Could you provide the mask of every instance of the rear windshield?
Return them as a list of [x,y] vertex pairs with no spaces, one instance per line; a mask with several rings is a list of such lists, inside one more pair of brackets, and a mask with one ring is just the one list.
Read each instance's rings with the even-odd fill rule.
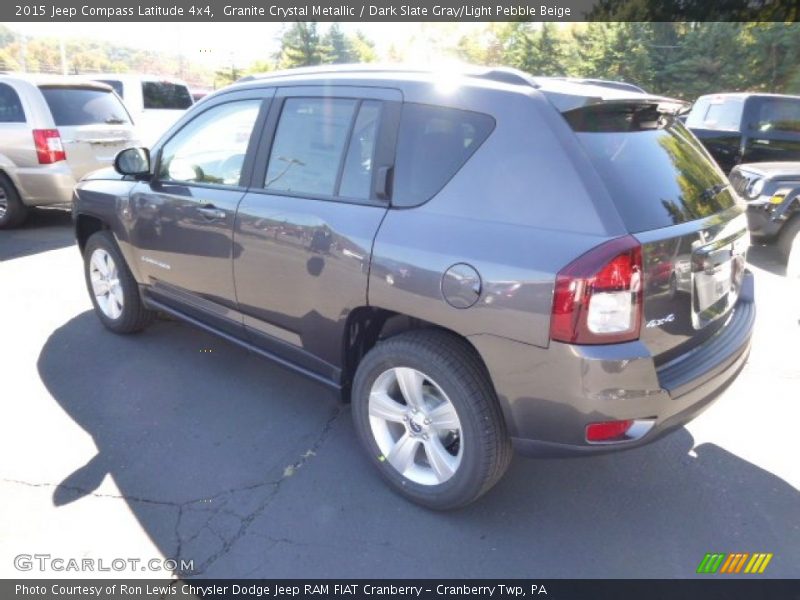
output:
[[165,109],[184,110],[190,107],[193,101],[189,92],[188,88],[184,85],[167,82],[159,82],[150,81],[142,83],[143,105],[144,109]]
[[725,181],[708,157],[700,143],[676,118],[658,113],[655,107],[604,106],[568,112],[564,116],[573,128],[605,185],[629,231],[639,232],[687,222],[712,215],[734,205],[736,201]]
[[706,96],[697,100],[689,114],[686,121],[687,126],[691,128],[721,131],[740,131],[741,121],[744,104],[744,99],[740,97]]
[[41,91],[50,109],[56,126],[74,126],[100,124],[107,124],[114,125],[130,123],[129,115],[118,97],[110,91],[78,87],[53,87],[41,86]]

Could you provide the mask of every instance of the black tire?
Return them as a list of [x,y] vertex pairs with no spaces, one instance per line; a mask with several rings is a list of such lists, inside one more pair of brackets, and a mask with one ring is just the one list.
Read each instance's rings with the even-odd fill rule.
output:
[[0,202],[4,204],[5,211],[0,210],[0,229],[8,229],[16,227],[22,224],[28,216],[28,208],[22,201],[15,187],[5,174],[0,173]]
[[[89,237],[84,250],[84,271],[87,288],[96,314],[105,327],[116,333],[123,334],[135,333],[143,329],[152,322],[157,313],[144,307],[140,295],[138,286],[125,261],[110,231],[100,231]],[[100,306],[93,290],[91,278],[91,259],[96,250],[103,250],[111,257],[117,269],[117,277],[123,301],[119,315],[113,318],[106,314]]]
[[788,261],[794,240],[800,233],[800,214],[795,214],[782,228],[778,237],[777,244],[782,257],[784,261]]
[[[351,399],[355,428],[370,461],[392,488],[411,501],[426,507],[439,510],[459,508],[474,502],[500,480],[510,464],[512,450],[504,419],[486,369],[473,348],[466,341],[441,330],[424,329],[407,332],[378,343],[362,360],[355,375]],[[401,474],[383,455],[372,431],[369,414],[369,398],[373,384],[381,374],[395,367],[409,367],[419,371],[436,383],[447,396],[458,415],[463,436],[458,443],[463,445],[460,463],[452,476],[442,483],[426,485],[415,482]]]

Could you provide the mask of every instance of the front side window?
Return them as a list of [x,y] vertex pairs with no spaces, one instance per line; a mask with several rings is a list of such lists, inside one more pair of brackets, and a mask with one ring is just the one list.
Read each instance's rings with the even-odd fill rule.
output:
[[247,148],[258,113],[261,102],[257,100],[248,100],[228,103],[211,108],[194,119],[166,143],[162,151],[159,170],[159,179],[167,181],[228,185],[239,185]]
[[25,122],[25,114],[19,97],[15,90],[6,84],[0,84],[0,123],[21,123]]

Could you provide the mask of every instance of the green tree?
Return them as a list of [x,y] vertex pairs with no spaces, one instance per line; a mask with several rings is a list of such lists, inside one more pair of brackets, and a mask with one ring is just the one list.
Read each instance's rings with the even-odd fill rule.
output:
[[364,63],[375,62],[377,59],[374,42],[369,39],[364,33],[359,30],[357,30],[354,35],[349,39],[357,62]]
[[322,64],[323,57],[321,40],[316,22],[295,22],[285,30],[281,37],[281,49],[278,56],[279,65],[283,68],[290,68]]
[[333,23],[321,40],[321,62],[333,64],[344,64],[357,62],[358,58],[354,49],[351,41],[341,29],[339,23]]

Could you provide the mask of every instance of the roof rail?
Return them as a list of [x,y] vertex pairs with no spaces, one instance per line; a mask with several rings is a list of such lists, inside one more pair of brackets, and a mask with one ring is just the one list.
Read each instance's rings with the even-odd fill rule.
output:
[[[434,73],[438,70],[430,66],[413,66],[400,64],[360,63],[353,64],[325,65],[298,68],[248,75],[237,80],[237,83],[286,77],[346,73]],[[463,76],[516,85],[524,85],[536,88],[540,87],[533,77],[517,69],[501,67],[483,67],[468,65],[459,65],[455,71]]]

